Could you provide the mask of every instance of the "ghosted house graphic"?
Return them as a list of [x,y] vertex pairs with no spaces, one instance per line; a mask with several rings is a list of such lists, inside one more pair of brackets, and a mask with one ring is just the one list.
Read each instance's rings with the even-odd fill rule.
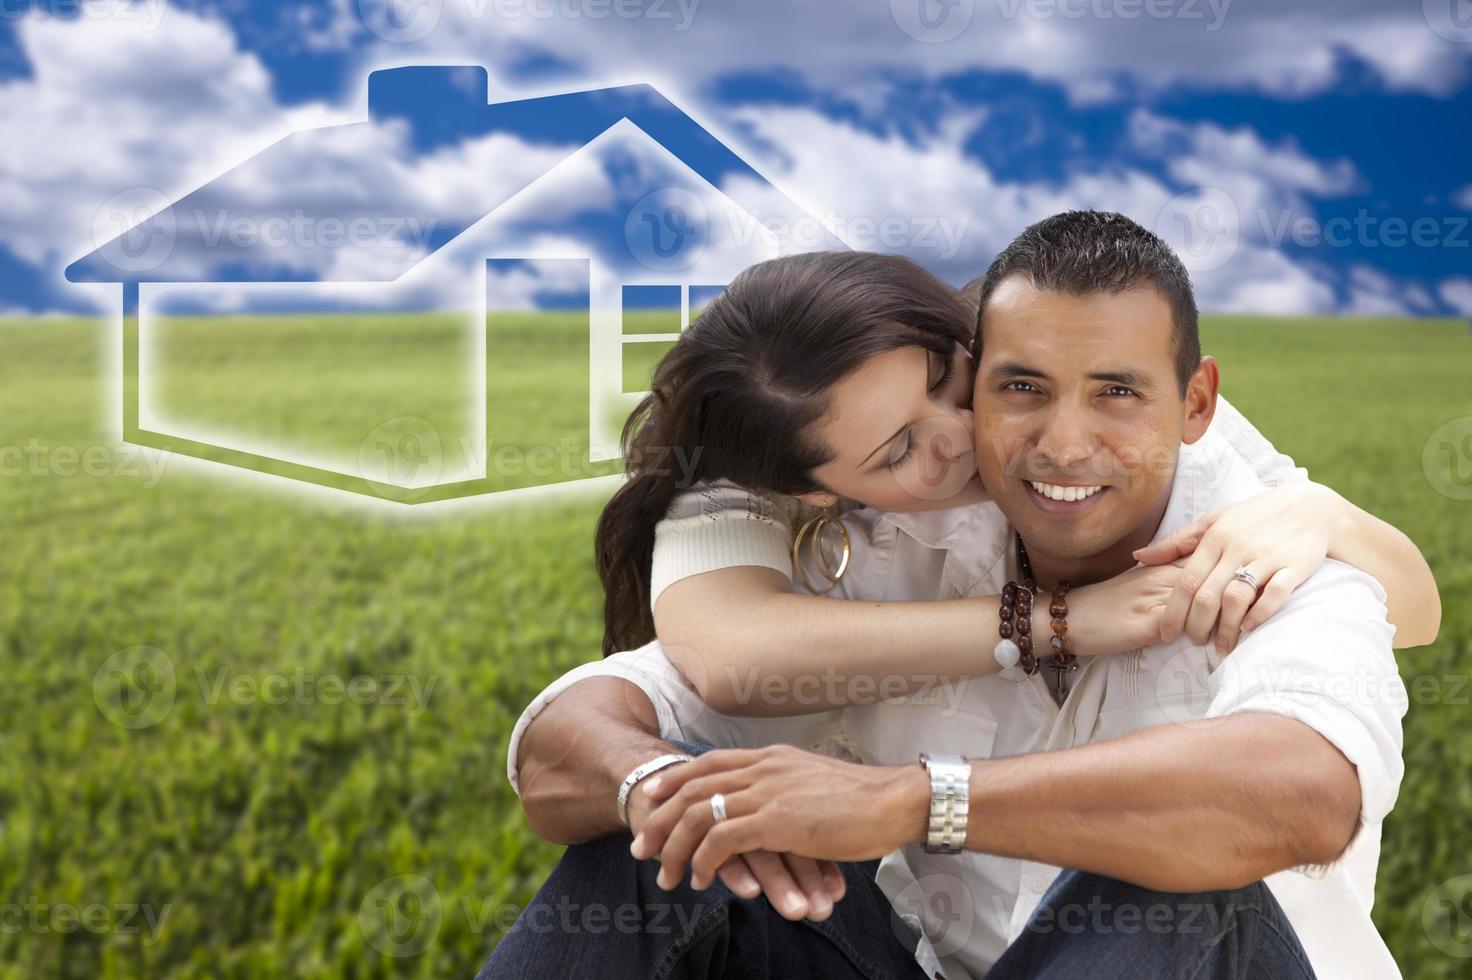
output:
[[[122,285],[122,422],[125,441],[291,479],[406,502],[424,502],[520,489],[619,472],[618,431],[642,393],[628,378],[647,378],[647,365],[688,324],[694,311],[745,266],[783,253],[847,246],[690,116],[649,85],[626,86],[488,103],[488,73],[480,66],[414,66],[374,71],[368,78],[368,120],[298,131],[141,220],[118,222],[115,236],[65,269],[70,282]],[[300,313],[304,311],[352,314],[451,312],[471,339],[461,378],[444,382],[466,385],[470,429],[483,450],[458,469],[380,466],[366,455],[333,457],[168,416],[151,403],[159,354],[155,342],[170,315]],[[500,430],[485,387],[509,372],[530,377],[532,365],[503,364],[489,327],[503,311],[550,300],[557,309],[586,311],[586,327],[576,335],[577,381],[531,393],[530,400],[579,420],[582,465],[510,479],[490,471],[490,444],[514,442],[518,435]],[[418,435],[385,404],[377,437],[364,430],[364,447],[419,446]]]

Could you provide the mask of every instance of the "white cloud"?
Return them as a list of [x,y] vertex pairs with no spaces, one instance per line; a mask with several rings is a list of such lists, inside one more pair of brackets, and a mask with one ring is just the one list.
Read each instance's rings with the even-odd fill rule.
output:
[[1169,174],[1182,185],[1201,187],[1219,187],[1231,194],[1241,208],[1255,208],[1283,202],[1297,191],[1324,197],[1344,195],[1363,189],[1365,182],[1349,159],[1326,162],[1311,157],[1289,139],[1271,146],[1247,126],[1229,130],[1209,122],[1190,125],[1141,109],[1131,114],[1129,134],[1136,149],[1166,161]]
[[1249,244],[1240,244],[1228,263],[1218,270],[1195,276],[1198,304],[1203,310],[1222,313],[1291,315],[1336,312],[1337,304],[1333,286],[1314,271],[1279,252]]
[[1390,276],[1381,271],[1365,265],[1357,265],[1351,268],[1349,280],[1350,295],[1344,307],[1346,313],[1362,316],[1407,316],[1412,314],[1412,301]]
[[[936,135],[912,142],[895,135],[878,135],[810,109],[766,107],[739,113],[758,141],[785,147],[784,158],[767,169],[777,182],[813,213],[850,226],[858,219],[901,219],[916,238],[897,247],[851,240],[852,245],[905,253],[957,285],[982,272],[995,254],[1029,223],[1067,208],[1094,208],[1120,211],[1175,242],[1170,220],[1177,191],[1153,175],[1123,165],[1069,176],[1058,182],[1005,181],[962,149],[974,125],[987,126],[983,115],[955,121]],[[1242,205],[1224,210],[1225,249],[1219,261],[1193,273],[1199,305],[1209,311],[1282,315],[1347,312],[1394,316],[1430,311],[1430,296],[1365,265],[1354,268],[1336,290],[1339,273],[1296,259],[1268,243],[1256,221],[1242,220],[1252,206],[1308,208],[1305,194],[1347,193],[1361,179],[1347,162],[1320,163],[1290,145],[1270,146],[1251,130],[1225,131],[1210,125],[1191,127],[1153,115],[1141,123],[1165,142],[1144,141],[1144,146],[1171,151],[1182,178],[1209,177],[1215,186],[1231,188]],[[945,238],[922,234],[944,220],[961,229],[956,249],[947,251]],[[834,180],[834,159],[843,161],[842,180]]]
[[[939,29],[927,29],[916,16],[921,0],[895,0],[843,5],[752,0],[620,5],[531,0],[444,0],[442,15],[414,50],[493,64],[515,64],[529,53],[549,53],[574,66],[577,79],[685,80],[687,97],[721,74],[776,68],[794,72],[819,86],[851,94],[880,74],[897,70],[932,77],[980,69],[1014,71],[1063,86],[1078,103],[1116,98],[1135,90],[1156,93],[1187,87],[1256,91],[1296,97],[1327,91],[1339,80],[1345,52],[1363,60],[1389,89],[1448,95],[1468,77],[1468,50],[1439,38],[1420,15],[1418,4],[1390,5],[1380,0],[1326,0],[1288,5],[1235,3],[1230,0],[1171,0],[1143,5],[1115,0],[961,0],[949,6]],[[370,63],[402,57],[406,45],[383,41],[369,56]],[[357,6],[342,6],[340,16],[352,22],[338,29],[376,40],[357,20]],[[632,8],[642,16],[619,16],[612,11]]]
[[55,287],[80,300],[96,294],[64,284],[60,269],[68,262],[104,242],[91,233],[107,203],[121,193],[160,204],[204,182],[268,143],[297,129],[339,121],[343,114],[319,102],[284,110],[273,97],[269,74],[254,55],[240,51],[228,26],[174,8],[149,32],[126,20],[83,16],[71,21],[29,15],[16,21],[17,35],[34,77],[0,83],[0,201],[5,202],[5,245],[21,259],[44,269]]
[[1472,279],[1465,277],[1457,277],[1443,282],[1440,286],[1438,292],[1444,302],[1464,316],[1472,317]]

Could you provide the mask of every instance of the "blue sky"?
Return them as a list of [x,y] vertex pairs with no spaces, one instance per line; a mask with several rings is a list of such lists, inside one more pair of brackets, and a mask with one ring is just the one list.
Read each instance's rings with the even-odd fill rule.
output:
[[[322,0],[294,3],[49,2],[5,5],[0,26],[0,312],[92,312],[113,300],[106,287],[67,284],[59,270],[103,241],[118,211],[139,216],[184,195],[291,132],[366,118],[366,76],[373,68],[415,64],[483,64],[494,101],[635,82],[651,82],[727,142],[779,188],[842,232],[901,217],[911,231],[893,246],[958,284],[973,276],[1026,223],[1067,206],[1121,209],[1175,241],[1192,268],[1204,309],[1256,313],[1472,315],[1472,84],[1472,5],[1465,0],[1301,2],[1291,6],[1260,0],[878,0],[844,5],[782,4],[745,0],[391,0]],[[955,237],[926,235],[946,221]]]

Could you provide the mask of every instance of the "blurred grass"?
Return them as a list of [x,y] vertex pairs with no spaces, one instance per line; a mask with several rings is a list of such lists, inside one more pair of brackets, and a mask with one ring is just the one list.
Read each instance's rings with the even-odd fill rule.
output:
[[[0,694],[0,896],[43,925],[0,929],[0,977],[470,977],[562,851],[531,836],[504,776],[506,739],[521,708],[550,678],[598,654],[600,592],[591,562],[592,531],[605,488],[555,502],[475,503],[410,514],[169,457],[156,487],[111,431],[115,336],[94,321],[0,321],[0,533],[0,639],[8,680]],[[1472,337],[1463,323],[1208,319],[1203,345],[1222,362],[1225,392],[1278,446],[1351,499],[1402,528],[1425,550],[1441,585],[1445,619],[1437,645],[1400,656],[1406,679],[1435,678],[1434,697],[1414,695],[1406,726],[1407,779],[1384,836],[1375,917],[1408,977],[1465,976],[1465,963],[1436,950],[1421,923],[1424,900],[1441,881],[1472,872],[1472,732],[1466,731],[1472,570],[1472,505],[1437,494],[1422,467],[1422,447],[1440,423],[1472,413]],[[256,426],[307,445],[355,447],[374,417],[371,397],[315,400],[289,374],[350,368],[373,349],[341,352],[312,323],[298,340],[264,334],[177,349],[185,371],[167,390],[180,408]],[[580,320],[505,321],[508,358],[489,384],[493,418],[512,439],[539,445],[577,428],[582,374],[557,337],[580,330]],[[155,725],[133,729],[117,725],[116,653],[140,646],[155,647],[173,668],[173,709]],[[422,412],[454,415],[442,362],[407,343],[394,380]],[[423,932],[383,932],[374,900],[408,874],[433,883]],[[404,687],[375,703],[325,703],[322,675],[408,678],[427,700]],[[63,930],[54,919],[60,904],[107,906],[112,926]],[[247,687],[275,674],[318,694],[263,700]],[[106,475],[73,474],[66,448],[108,460]],[[167,915],[157,936],[125,908],[136,903]],[[399,928],[421,913],[410,901],[390,909]],[[430,344],[435,332],[404,331]]]

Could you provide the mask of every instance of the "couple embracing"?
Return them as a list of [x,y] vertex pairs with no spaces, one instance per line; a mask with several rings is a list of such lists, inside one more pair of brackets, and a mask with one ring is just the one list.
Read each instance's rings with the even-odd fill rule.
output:
[[1370,919],[1381,828],[1403,777],[1401,720],[1408,706],[1393,650],[1432,641],[1441,615],[1435,584],[1420,552],[1403,534],[1312,481],[1221,396],[1219,365],[1201,353],[1192,284],[1177,256],[1153,234],[1117,213],[1068,211],[1029,227],[961,293],[902,258],[864,253],[797,254],[750,267],[701,313],[657,368],[651,394],[625,428],[629,475],[599,521],[597,559],[606,594],[604,657],[558,678],[520,716],[508,747],[508,773],[534,831],[569,849],[484,967],[480,977],[1048,977],[1397,977],[1399,971]]

